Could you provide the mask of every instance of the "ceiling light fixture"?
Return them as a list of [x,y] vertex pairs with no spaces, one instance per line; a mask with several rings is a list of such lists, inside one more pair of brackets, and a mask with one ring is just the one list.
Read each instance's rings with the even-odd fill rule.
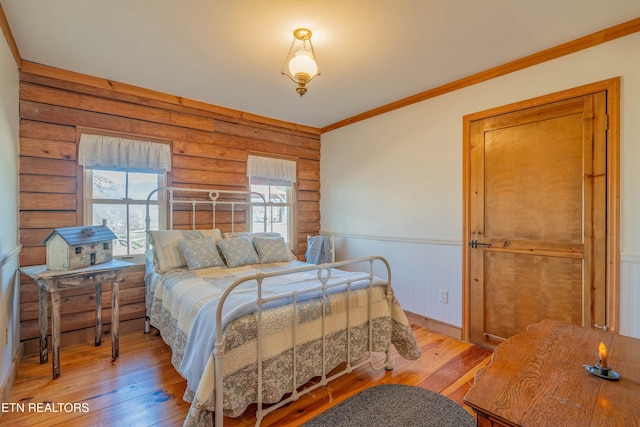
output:
[[[293,33],[293,39],[287,56],[283,65],[281,73],[285,75],[298,85],[296,89],[297,93],[302,97],[307,91],[306,86],[312,79],[320,74],[314,49],[311,40],[312,32],[305,28],[298,28]],[[302,41],[302,46],[294,54],[294,48],[297,41]]]

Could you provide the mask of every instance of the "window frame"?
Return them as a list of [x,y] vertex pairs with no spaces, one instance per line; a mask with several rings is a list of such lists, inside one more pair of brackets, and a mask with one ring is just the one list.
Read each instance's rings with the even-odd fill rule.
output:
[[[93,223],[93,206],[97,204],[110,205],[123,205],[127,207],[127,213],[126,217],[127,225],[127,255],[114,255],[114,258],[124,259],[138,263],[143,263],[145,259],[145,254],[129,254],[130,227],[128,206],[142,206],[146,208],[147,203],[147,199],[132,199],[128,197],[129,185],[128,177],[130,173],[144,173],[157,176],[156,188],[160,188],[165,186],[167,181],[167,172],[159,172],[155,173],[146,171],[140,171],[133,169],[114,170],[106,168],[83,168],[82,174],[83,178],[83,225],[97,225]],[[125,187],[126,197],[119,199],[98,199],[93,197],[93,170],[125,173],[126,184]],[[162,192],[156,192],[157,199],[148,201],[150,206],[158,206],[158,226],[160,227],[166,223],[166,206],[162,196]]]

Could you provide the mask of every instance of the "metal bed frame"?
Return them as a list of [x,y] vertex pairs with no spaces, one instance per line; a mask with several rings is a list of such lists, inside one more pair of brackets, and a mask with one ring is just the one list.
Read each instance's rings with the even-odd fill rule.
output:
[[[222,310],[225,302],[234,289],[246,282],[256,281],[257,325],[257,368],[258,372],[257,393],[256,426],[259,426],[263,418],[270,413],[312,391],[360,367],[368,364],[373,369],[393,370],[393,362],[390,353],[390,344],[386,351],[384,363],[376,366],[374,357],[373,344],[372,292],[374,264],[380,261],[386,270],[387,277],[385,294],[390,311],[393,297],[390,265],[385,258],[378,256],[372,256],[356,259],[271,272],[262,272],[235,280],[225,291],[218,305],[216,315],[216,342],[213,355],[215,360],[215,426],[223,426],[223,385],[224,341],[222,319]],[[264,407],[262,391],[263,385],[263,328],[262,323],[263,305],[273,300],[290,297],[293,307],[292,321],[293,349],[292,378],[293,382],[289,397]],[[296,374],[297,366],[297,325],[298,301],[303,294],[320,291],[322,310],[321,324],[322,356],[322,373],[319,381],[298,391],[303,384],[297,384]],[[237,191],[185,189],[173,187],[163,187],[152,191],[147,198],[147,214],[146,223],[148,231],[150,226],[149,207],[152,196],[157,192],[163,192],[169,197],[163,201],[169,205],[169,229],[173,229],[173,206],[177,204],[190,204],[192,208],[192,228],[195,229],[195,215],[198,205],[212,206],[212,228],[215,228],[215,220],[216,204],[231,205],[232,217],[231,229],[234,229],[233,213],[236,205],[249,205],[252,194],[257,193]],[[326,363],[326,300],[330,289],[346,285],[347,301],[347,354],[345,367],[341,370],[329,372]],[[354,364],[351,363],[351,295],[353,283],[368,280],[368,344],[367,355]],[[317,271],[318,286],[311,289],[264,298],[262,294],[263,281],[268,278],[287,275],[307,271]],[[352,268],[359,264],[368,264],[368,275],[330,282],[333,268]],[[206,196],[204,201],[202,197],[188,200],[174,198],[175,192],[186,192]],[[228,201],[219,199],[221,194],[226,194],[244,197],[245,201]],[[145,328],[145,334],[151,329],[147,313]]]

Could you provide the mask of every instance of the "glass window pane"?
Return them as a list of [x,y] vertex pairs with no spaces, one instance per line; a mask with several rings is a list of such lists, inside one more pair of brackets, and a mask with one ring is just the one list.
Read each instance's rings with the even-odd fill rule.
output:
[[252,206],[252,219],[253,223],[251,225],[251,232],[260,232],[265,231],[264,225],[265,223],[265,210],[263,206]]
[[[146,206],[136,205],[130,205],[129,209],[130,217],[129,225],[130,229],[129,238],[129,254],[144,254],[146,247],[145,216],[146,216]],[[154,206],[156,219],[156,227],[157,225],[157,206]],[[154,217],[150,209],[151,216]]]
[[[149,209],[150,223],[150,230],[159,230],[159,206],[157,205],[150,205]],[[143,222],[144,220],[144,216],[146,216],[146,210],[146,206],[142,206],[142,208],[145,212],[143,212]],[[143,223],[143,227],[147,228],[146,227],[146,224]]]
[[287,196],[289,187],[283,186],[270,186],[270,192],[268,201],[274,203],[287,203]]
[[268,200],[269,186],[267,185],[256,185],[252,184],[251,187],[251,191],[263,195],[264,199],[264,200],[260,197],[254,194],[251,195],[251,202],[254,203],[263,203]]
[[126,172],[115,171],[93,170],[93,198],[100,199],[123,199],[126,195]]
[[[280,206],[268,206],[266,210],[266,231],[280,233],[288,242],[289,228],[289,222],[288,217],[289,208]],[[253,221],[251,231],[254,232],[260,232],[265,231],[265,209],[261,206],[253,206],[252,217]]]
[[93,207],[93,216],[92,225],[102,225],[104,220],[106,220],[106,226],[110,228],[118,238],[114,243],[113,255],[127,255],[127,228],[126,205],[94,204]]
[[269,211],[268,222],[270,229],[269,231],[280,233],[285,239],[285,241],[289,241],[288,236],[288,230],[289,228],[287,218],[288,207],[271,207],[267,210]]
[[[129,192],[128,197],[137,200],[145,200],[151,191],[158,187],[158,175],[151,173],[135,173],[129,172]],[[154,196],[153,200],[157,200],[157,192]]]

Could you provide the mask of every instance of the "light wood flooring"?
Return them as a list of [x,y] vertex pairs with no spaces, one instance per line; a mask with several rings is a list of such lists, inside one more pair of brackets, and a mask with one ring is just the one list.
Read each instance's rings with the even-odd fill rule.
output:
[[[14,408],[4,407],[0,419],[0,426],[181,426],[190,406],[182,398],[186,384],[170,363],[170,349],[157,334],[136,333],[123,334],[120,338],[120,357],[112,363],[110,342],[107,338],[99,348],[91,343],[79,344],[61,349],[61,377],[51,380],[51,362],[40,366],[38,356],[27,356],[22,362],[8,403]],[[262,422],[262,426],[296,426],[362,390],[383,383],[396,383],[420,386],[440,393],[455,401],[473,413],[461,400],[472,384],[475,372],[490,361],[491,350],[458,340],[415,326],[414,331],[423,354],[417,361],[407,361],[394,354],[395,368],[392,372],[361,367],[269,415]],[[225,418],[225,426],[249,426],[255,423],[255,406],[249,408],[243,416],[237,419]]]

